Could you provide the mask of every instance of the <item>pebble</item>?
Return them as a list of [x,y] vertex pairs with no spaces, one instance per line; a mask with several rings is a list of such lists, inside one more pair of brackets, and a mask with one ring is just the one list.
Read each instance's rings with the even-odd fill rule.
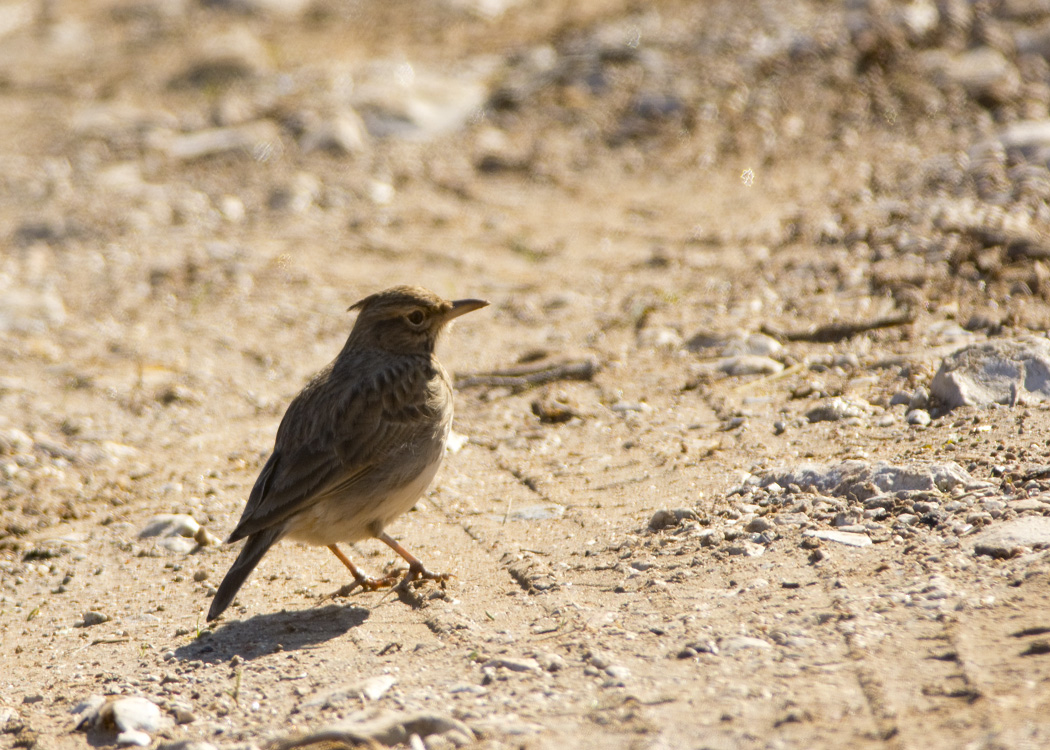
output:
[[270,61],[265,45],[245,26],[234,26],[225,31],[204,37],[196,49],[191,53],[192,61],[175,80],[176,84],[203,88],[227,85],[234,80],[258,77],[270,70]]
[[516,658],[502,656],[489,659],[483,666],[495,669],[505,669],[516,672],[540,672],[540,666],[537,660],[533,658]]
[[597,669],[604,670],[613,664],[613,658],[611,654],[603,650],[590,650],[587,656],[588,662]]
[[638,342],[639,346],[648,348],[668,350],[679,349],[682,345],[682,337],[675,329],[663,326],[653,326],[644,328],[638,335]]
[[776,360],[768,357],[753,355],[740,355],[720,360],[717,364],[717,370],[731,376],[764,375],[776,374],[784,370],[784,365]]
[[719,642],[719,647],[722,652],[728,655],[744,650],[752,649],[761,650],[768,650],[773,648],[769,642],[759,638],[743,636],[736,636],[723,639]]
[[166,154],[172,160],[186,162],[238,152],[259,157],[281,150],[280,132],[276,124],[268,120],[260,120],[235,126],[205,129],[183,134],[158,134],[152,139],[150,145]]
[[738,541],[726,548],[726,552],[730,555],[737,556],[758,557],[765,553],[765,546],[750,541]]
[[213,534],[205,527],[201,527],[193,537],[193,540],[202,547],[214,546],[223,543],[220,539]]
[[708,528],[698,532],[697,537],[702,547],[712,547],[717,546],[725,540],[725,535],[721,530]]
[[907,412],[905,418],[908,424],[925,427],[931,423],[932,419],[928,411],[921,409],[912,409]]
[[9,285],[0,296],[0,332],[31,333],[41,333],[53,327],[62,325],[66,320],[66,309],[61,297],[54,288],[20,288]]
[[870,407],[867,403],[840,397],[831,397],[823,400],[816,406],[807,411],[805,416],[812,423],[824,421],[838,421],[851,418],[861,418],[870,412]]
[[201,527],[193,517],[187,514],[161,514],[151,518],[138,534],[139,538],[167,537],[181,536],[192,539],[199,531]]
[[764,532],[773,529],[775,524],[765,517],[755,517],[745,525],[745,530],[749,532],[758,533]]
[[1029,161],[1041,161],[1045,162],[1050,155],[1050,120],[1027,120],[1013,123],[1003,128],[998,137],[1003,147],[1009,150],[1019,152]]
[[649,529],[656,531],[677,526],[684,520],[698,520],[698,516],[693,510],[686,508],[681,508],[672,510],[664,509],[658,510],[654,513],[649,522]]
[[557,672],[562,670],[567,666],[564,658],[557,654],[546,652],[537,652],[535,657],[540,667],[548,672]]
[[73,712],[76,717],[76,729],[85,729],[115,727],[118,733],[116,739],[118,745],[148,746],[152,743],[151,734],[172,726],[174,720],[164,715],[156,704],[145,698],[135,696],[106,699],[100,696],[92,696],[85,701],[77,705]]
[[379,138],[396,138],[424,141],[462,129],[484,106],[488,91],[478,73],[443,74],[406,61],[373,63],[355,79],[350,103],[361,116],[370,135]]
[[110,616],[101,612],[95,611],[86,611],[82,617],[82,622],[78,625],[81,627],[90,627],[96,625],[105,623],[111,620]]
[[776,339],[764,334],[758,333],[749,335],[745,338],[732,339],[726,343],[721,352],[722,357],[729,357],[748,356],[766,358],[771,358],[783,351],[783,347]]
[[807,530],[803,536],[828,541],[855,547],[866,547],[872,545],[872,540],[865,534],[835,530]]
[[1040,402],[1050,399],[1050,341],[1044,339],[1025,338],[996,340],[964,347],[943,360],[930,385],[931,394],[950,409],[965,405],[984,406],[992,404],[1015,405],[1021,400],[1028,402]]
[[957,54],[951,55],[940,49],[932,50],[921,55],[922,64],[943,84],[949,83],[961,86],[971,98],[1003,103],[1014,97],[1021,88],[1020,74],[1010,60],[998,50],[987,46],[980,46]]

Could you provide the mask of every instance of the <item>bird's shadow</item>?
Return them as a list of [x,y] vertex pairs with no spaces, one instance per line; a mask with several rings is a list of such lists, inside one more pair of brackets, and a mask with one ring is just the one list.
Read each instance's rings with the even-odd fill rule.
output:
[[236,655],[248,660],[280,651],[292,651],[310,647],[341,636],[350,630],[363,624],[369,616],[369,610],[361,607],[331,604],[320,608],[257,615],[245,620],[232,621],[212,631],[205,631],[192,642],[175,650],[175,657],[185,661],[224,662]]

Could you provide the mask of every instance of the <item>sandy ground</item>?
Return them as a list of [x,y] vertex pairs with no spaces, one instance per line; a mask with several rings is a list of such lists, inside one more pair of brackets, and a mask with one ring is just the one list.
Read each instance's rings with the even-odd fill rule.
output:
[[[997,558],[975,553],[970,538],[1007,521],[1050,515],[1050,413],[1037,401],[948,409],[927,393],[942,358],[966,343],[1043,335],[1049,320],[1047,135],[1017,139],[1016,123],[1046,123],[1050,98],[1050,9],[1042,2],[704,2],[194,2],[190,0],[1,1],[0,21],[0,747],[75,748],[116,744],[112,723],[77,725],[74,707],[94,696],[148,698],[161,713],[143,741],[174,748],[246,748],[266,743],[309,734],[340,723],[383,744],[430,748],[1033,748],[1050,746],[1049,558],[1034,545]],[[343,344],[357,299],[395,283],[420,283],[447,297],[486,297],[493,305],[458,322],[438,351],[458,383],[455,443],[427,496],[389,530],[432,568],[456,575],[446,587],[421,587],[415,603],[381,591],[333,598],[348,574],[328,551],[283,543],[270,552],[223,618],[207,627],[203,615],[237,548],[216,543],[234,526],[290,398]],[[770,471],[850,460],[865,466],[955,462],[974,482],[871,508],[797,486],[769,488]],[[361,566],[377,574],[399,563],[381,543],[352,549]],[[182,514],[186,538],[140,536],[157,514]],[[859,548],[806,535],[856,525],[871,544]]]

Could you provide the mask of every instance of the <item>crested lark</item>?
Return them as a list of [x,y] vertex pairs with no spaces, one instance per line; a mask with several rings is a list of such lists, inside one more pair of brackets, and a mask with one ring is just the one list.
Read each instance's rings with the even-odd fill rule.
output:
[[444,580],[447,576],[432,573],[383,530],[388,524],[411,508],[433,479],[442,460],[453,417],[453,397],[449,377],[434,355],[437,336],[452,319],[489,304],[475,298],[449,302],[421,287],[399,286],[367,297],[349,308],[361,311],[341,353],[293,399],[278,428],[274,449],[256,481],[242,515],[228,542],[248,539],[217,590],[206,619],[213,620],[226,609],[254,567],[273,544],[285,538],[326,546],[349,568],[356,584],[370,590],[384,583],[364,576],[335,544],[376,537],[410,563],[405,582],[421,578]]

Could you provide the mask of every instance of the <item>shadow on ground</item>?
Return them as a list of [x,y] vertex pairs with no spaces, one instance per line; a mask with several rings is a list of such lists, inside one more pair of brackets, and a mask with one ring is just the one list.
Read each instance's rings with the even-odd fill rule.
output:
[[261,614],[242,621],[233,621],[223,625],[213,632],[206,632],[192,642],[175,650],[176,659],[185,660],[199,660],[207,662],[223,662],[237,655],[248,660],[278,651],[292,651],[319,644],[340,637],[351,629],[361,625],[368,619],[369,611],[361,607],[332,605],[322,608]]

